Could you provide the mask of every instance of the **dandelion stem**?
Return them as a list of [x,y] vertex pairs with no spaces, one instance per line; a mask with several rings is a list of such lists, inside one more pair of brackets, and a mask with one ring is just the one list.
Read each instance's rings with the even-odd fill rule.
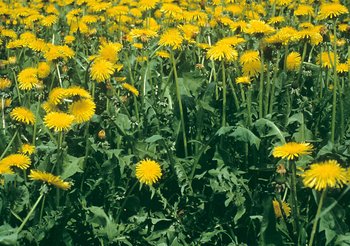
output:
[[223,94],[222,111],[223,111],[222,114],[222,127],[225,127],[226,125],[226,99],[227,101],[226,94],[226,80],[225,67],[224,60],[222,60],[222,72],[223,88]]
[[172,59],[174,77],[176,89],[176,94],[179,106],[180,117],[182,129],[183,138],[184,152],[186,158],[188,156],[187,143],[186,130],[184,118],[182,103],[180,89],[178,81],[178,77],[176,67],[176,62],[174,57],[174,53],[171,49],[171,61]]
[[336,116],[337,96],[337,92],[338,80],[336,68],[337,66],[337,48],[336,41],[337,43],[336,28],[336,20],[334,20],[334,54],[332,54],[334,60],[333,69],[333,92],[332,111],[331,130],[331,141],[334,145],[335,139],[335,130]]
[[292,206],[293,223],[293,227],[295,239],[296,238],[298,238],[299,230],[299,216],[298,203],[296,187],[296,165],[294,161],[291,161],[291,163],[288,159],[289,168],[290,168],[292,172],[291,181],[291,188]]
[[20,226],[17,230],[17,235],[20,232],[28,221],[31,216],[35,210],[39,203],[42,198],[43,198],[44,194],[45,193],[41,193],[39,197],[35,203],[32,208],[27,215],[23,221]]
[[264,92],[263,94],[264,82],[264,56],[263,49],[261,49],[261,70],[260,77],[259,94],[259,118],[263,118],[263,98]]
[[0,160],[4,157],[11,146],[16,137],[18,133],[18,129],[17,129],[12,138],[1,155],[0,158]]
[[309,246],[312,246],[314,241],[314,239],[316,232],[318,222],[322,208],[324,200],[326,196],[327,190],[327,188],[325,188],[322,193],[321,197],[319,201],[318,207],[314,221],[311,233],[309,242]]

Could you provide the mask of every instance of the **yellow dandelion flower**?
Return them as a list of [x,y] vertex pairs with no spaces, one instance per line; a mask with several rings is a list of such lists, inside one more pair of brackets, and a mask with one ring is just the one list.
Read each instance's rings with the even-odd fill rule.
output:
[[303,4],[301,6],[300,4],[294,12],[294,15],[297,16],[314,16],[314,9],[311,5],[307,5]]
[[0,78],[0,90],[4,90],[10,87],[12,83],[8,78]]
[[100,48],[99,53],[100,57],[109,62],[113,63],[117,62],[118,58],[118,54],[119,52],[122,48],[122,44],[118,43],[106,43],[100,46]]
[[37,170],[31,170],[29,175],[28,176],[31,180],[42,181],[54,186],[60,189],[67,190],[71,188],[71,183],[63,180],[58,176],[53,175],[53,174]]
[[38,70],[35,68],[30,67],[22,70],[18,75],[19,89],[24,90],[30,90],[35,87],[40,83],[37,74]]
[[48,49],[48,45],[44,40],[40,39],[34,39],[29,41],[27,46],[34,51],[39,52],[46,52]]
[[67,97],[68,96],[67,89],[59,87],[55,87],[57,88],[52,89],[48,97],[48,103],[50,103],[52,105],[57,105],[61,103],[63,99]]
[[65,36],[64,40],[65,44],[71,44],[75,41],[75,37],[71,35],[66,35],[68,36]]
[[206,58],[207,57],[209,59],[221,61],[222,60],[228,61],[232,61],[236,60],[238,56],[238,52],[230,45],[226,44],[216,44],[213,46],[211,46],[207,52]]
[[288,217],[289,217],[291,213],[291,209],[288,203],[287,203],[283,201],[281,201],[282,204],[282,210],[281,210],[281,207],[279,203],[275,198],[272,202],[273,202],[273,205],[274,211],[276,218],[281,218],[282,216],[282,212],[283,209],[283,211],[287,218]]
[[50,73],[50,65],[46,62],[40,62],[37,67],[37,69],[38,77],[42,79],[46,78]]
[[77,123],[81,123],[89,121],[92,117],[94,115],[96,106],[94,102],[90,99],[81,99],[79,100],[74,102],[70,105],[69,110],[70,114],[74,116],[74,122]]
[[134,43],[133,46],[134,47],[137,49],[143,49],[143,44],[141,43]]
[[338,65],[339,61],[338,58],[335,53],[331,52],[333,53],[325,52],[323,52],[319,54],[316,59],[317,64],[318,64],[325,68],[332,68],[334,65],[335,60]]
[[276,31],[275,30],[275,29],[269,25],[262,21],[258,20],[251,20],[248,25],[246,30],[244,31],[248,34],[270,34]]
[[337,69],[337,73],[344,74],[344,73],[348,73],[349,69],[349,67],[347,63],[339,63],[341,64],[337,64],[336,71]]
[[136,178],[142,183],[149,185],[151,185],[155,183],[159,180],[162,175],[160,164],[155,161],[147,159],[146,159],[137,163],[136,168]]
[[101,58],[97,58],[93,63],[91,67],[90,74],[91,78],[97,81],[98,82],[102,82],[106,80],[110,79],[113,74],[115,70],[115,68],[111,62]]
[[301,55],[297,52],[292,52],[287,56],[286,61],[286,69],[289,71],[297,71],[299,69],[301,62]]
[[165,31],[161,36],[159,41],[159,45],[164,46],[169,46],[173,49],[178,49],[180,48],[183,41],[183,38],[179,30],[174,28],[173,28]]
[[27,144],[24,144],[22,145],[20,150],[19,152],[23,154],[30,155],[34,153],[35,151],[35,146],[25,143]]
[[22,123],[34,125],[35,121],[35,117],[33,113],[28,109],[24,107],[17,107],[13,109],[10,114],[11,118],[14,119],[14,120]]
[[46,27],[50,27],[55,24],[57,23],[58,19],[59,18],[55,15],[48,15],[41,19],[41,24]]
[[340,188],[348,182],[347,174],[346,169],[342,168],[336,160],[330,160],[318,163],[310,165],[310,169],[306,170],[301,176],[303,177],[303,182],[305,186],[314,189],[318,190],[322,190],[328,187],[331,188]]
[[249,76],[240,76],[242,77],[237,77],[235,81],[237,85],[238,84],[249,84],[247,85],[251,84],[251,80]]
[[275,16],[277,17],[272,17],[268,20],[268,24],[276,24],[285,22],[285,18],[282,16]]
[[345,6],[338,3],[323,3],[325,4],[321,4],[320,9],[318,13],[317,18],[319,20],[330,19],[338,17],[343,14],[345,14],[349,13],[348,8]]
[[17,167],[21,169],[26,169],[30,166],[31,162],[30,158],[26,155],[22,154],[12,154],[0,160],[0,166],[7,167]]
[[159,1],[161,0],[140,0],[139,3],[139,7],[142,12],[153,9],[156,7],[157,3],[161,2]]
[[66,92],[69,97],[73,97],[78,96],[82,98],[86,98],[88,99],[92,98],[89,92],[86,90],[78,86],[72,86],[68,88],[67,87]]
[[136,96],[140,95],[139,94],[139,91],[133,86],[132,85],[127,83],[123,83],[122,86],[122,87],[130,92]]
[[72,115],[61,112],[49,112],[44,118],[44,125],[50,129],[54,129],[55,132],[64,131],[68,131],[71,127],[74,121],[74,116]]
[[215,44],[218,45],[227,45],[234,46],[234,47],[238,45],[246,42],[246,40],[244,38],[236,36],[232,36],[230,37],[226,37],[220,40]]
[[306,155],[311,153],[313,147],[311,144],[307,143],[302,143],[291,142],[287,143],[283,144],[285,145],[274,147],[272,155],[273,154],[274,157],[280,157],[283,159],[293,160],[298,157],[302,155]]
[[261,72],[262,66],[260,59],[259,53],[258,51],[248,50],[242,54],[239,60],[239,61],[242,66],[242,71],[244,76],[255,76],[259,73]]
[[58,45],[48,44],[48,50],[44,53],[44,57],[45,57],[47,61],[52,61],[60,59],[66,60],[73,57],[75,54],[75,53],[71,48],[66,45],[60,46]]
[[163,58],[170,58],[170,54],[167,52],[163,50],[160,50],[156,52],[156,56]]

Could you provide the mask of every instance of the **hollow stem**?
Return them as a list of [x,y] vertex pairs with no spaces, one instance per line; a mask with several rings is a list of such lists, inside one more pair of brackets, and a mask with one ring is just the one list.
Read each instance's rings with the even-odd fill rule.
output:
[[39,203],[44,196],[44,193],[41,193],[37,200],[30,211],[29,212],[17,230],[17,235],[20,232],[28,221],[31,216],[34,212]]
[[332,111],[331,130],[331,141],[334,145],[335,139],[335,129],[336,117],[337,97],[338,78],[336,69],[337,65],[337,48],[336,41],[337,43],[336,28],[336,20],[334,20],[334,49],[334,54],[332,54],[332,58],[334,59],[333,70],[333,92]]
[[314,219],[313,225],[311,233],[309,242],[309,246],[312,246],[314,241],[315,236],[318,222],[322,208],[324,200],[326,196],[327,190],[327,188],[325,188],[322,193],[321,197],[319,201],[318,207],[315,218]]
[[183,141],[185,156],[186,157],[188,156],[187,143],[186,130],[184,118],[182,103],[180,89],[178,79],[177,71],[176,66],[176,62],[174,57],[174,53],[175,52],[171,51],[171,59],[173,66],[173,70],[175,83],[176,89],[176,94],[179,106],[180,117],[182,130],[183,137]]
[[298,203],[296,187],[296,166],[295,161],[289,161],[288,159],[288,165],[292,172],[291,179],[291,190],[292,206],[293,226],[294,235],[296,239],[298,238],[299,230],[299,216]]

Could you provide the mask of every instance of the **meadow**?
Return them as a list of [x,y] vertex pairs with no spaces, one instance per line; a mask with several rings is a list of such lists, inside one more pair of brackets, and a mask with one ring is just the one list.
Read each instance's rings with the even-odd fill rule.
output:
[[349,1],[301,0],[78,0],[0,0],[0,245],[155,245],[159,246],[196,245],[298,245],[319,246],[323,245],[350,246],[350,26]]

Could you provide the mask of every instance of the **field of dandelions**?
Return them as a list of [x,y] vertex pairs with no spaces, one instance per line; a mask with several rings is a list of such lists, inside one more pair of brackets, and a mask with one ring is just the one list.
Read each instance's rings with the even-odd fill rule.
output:
[[341,246],[350,245],[350,27],[349,1],[279,0],[255,1],[231,0],[0,0],[0,245],[163,245],[250,245],[328,245]]

